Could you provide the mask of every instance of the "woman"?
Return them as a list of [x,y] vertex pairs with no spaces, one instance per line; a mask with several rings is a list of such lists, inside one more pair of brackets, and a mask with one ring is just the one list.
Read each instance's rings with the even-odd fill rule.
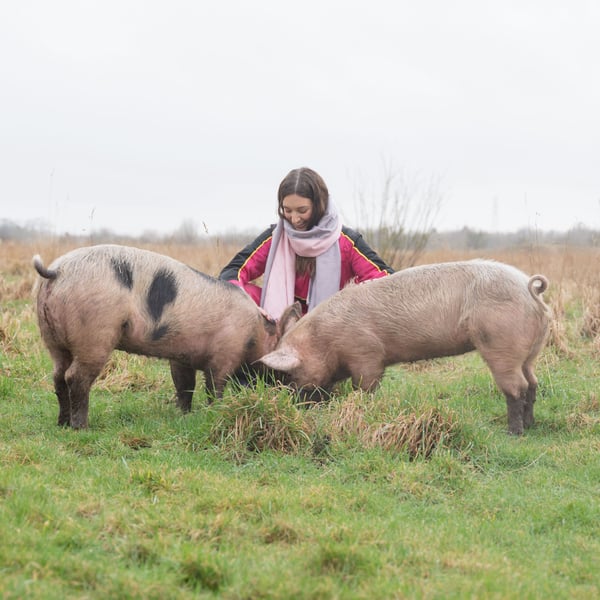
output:
[[[281,182],[278,192],[278,205],[279,223],[271,226],[234,256],[221,272],[219,277],[240,286],[271,316],[278,319],[286,307],[299,299],[305,313],[352,281],[356,283],[388,275],[394,271],[367,244],[357,232],[342,225],[325,183],[316,172],[308,168],[299,168],[291,171]],[[263,288],[251,282],[263,276]]]

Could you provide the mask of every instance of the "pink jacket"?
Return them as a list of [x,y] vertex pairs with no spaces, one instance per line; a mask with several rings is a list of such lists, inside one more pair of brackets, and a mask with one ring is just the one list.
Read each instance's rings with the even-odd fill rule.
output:
[[[387,265],[365,241],[359,233],[347,227],[343,227],[339,240],[341,260],[340,290],[349,282],[360,283],[364,281],[381,277],[393,273],[393,269]],[[253,298],[256,303],[260,305],[261,288],[252,282],[264,274],[266,263],[272,240],[273,225],[266,230],[234,256],[230,262],[224,267],[219,276],[220,279],[229,281],[241,287]],[[295,289],[295,298],[301,302],[305,313],[310,279],[308,274],[296,276]]]

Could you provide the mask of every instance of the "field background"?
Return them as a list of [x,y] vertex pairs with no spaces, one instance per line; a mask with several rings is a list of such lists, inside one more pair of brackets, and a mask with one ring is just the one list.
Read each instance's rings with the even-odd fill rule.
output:
[[[79,243],[62,241],[0,244],[0,595],[8,598],[600,598],[600,406],[598,394],[600,339],[599,248],[562,245],[534,245],[474,252],[443,249],[423,253],[418,264],[477,257],[494,258],[551,279],[545,297],[555,312],[551,337],[538,362],[539,387],[535,426],[519,439],[506,434],[506,404],[477,354],[389,368],[380,390],[370,397],[341,385],[333,401],[310,411],[296,406],[286,390],[260,385],[256,390],[227,390],[224,400],[208,407],[199,384],[191,414],[182,416],[176,408],[166,362],[116,353],[91,392],[89,430],[77,432],[56,427],[58,408],[52,388],[51,363],[39,337],[34,315],[32,255],[40,252],[46,263]],[[144,245],[215,276],[238,247],[217,242]]]

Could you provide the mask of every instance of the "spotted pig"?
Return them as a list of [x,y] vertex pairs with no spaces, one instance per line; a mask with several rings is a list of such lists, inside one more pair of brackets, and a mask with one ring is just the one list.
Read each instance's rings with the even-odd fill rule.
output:
[[38,254],[33,259],[34,267],[42,278],[37,297],[37,315],[41,335],[54,363],[54,386],[59,405],[58,424],[80,429],[88,427],[89,390],[115,349],[137,354],[168,359],[179,405],[184,412],[190,411],[197,370],[203,371],[208,399],[221,396],[228,377],[245,364],[250,364],[275,347],[281,333],[276,323],[267,319],[247,294],[235,286],[204,274],[170,257],[138,248],[116,245],[98,245],[74,250],[60,257],[45,268]]

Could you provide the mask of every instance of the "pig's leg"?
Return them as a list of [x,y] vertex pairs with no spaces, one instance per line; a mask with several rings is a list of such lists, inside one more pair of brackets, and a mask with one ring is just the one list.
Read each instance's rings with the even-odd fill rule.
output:
[[240,365],[241,360],[226,360],[221,357],[215,357],[204,370],[206,391],[208,401],[210,404],[213,400],[222,398],[223,394],[228,378],[232,376]]
[[68,387],[65,380],[65,373],[69,367],[72,361],[71,355],[67,352],[53,351],[54,368],[53,379],[55,392],[58,400],[59,405],[58,426],[69,426],[71,417],[71,407]]
[[523,435],[523,429],[526,398],[529,384],[524,374],[523,365],[527,359],[527,354],[521,354],[519,348],[507,343],[501,344],[497,343],[492,346],[486,346],[481,341],[475,346],[488,366],[498,386],[505,396],[507,408],[508,432],[513,435]]
[[185,366],[175,361],[170,361],[170,368],[173,381],[176,389],[177,401],[177,406],[185,413],[190,412],[192,403],[192,398],[196,382],[196,369]]
[[506,398],[507,408],[508,432],[513,435],[523,435],[524,413],[524,407],[525,399],[524,394],[515,394],[507,392],[504,392]]
[[359,388],[367,392],[371,392],[376,390],[384,373],[384,366],[378,363],[364,363],[360,365],[360,371],[354,370],[351,375],[353,387],[357,390]]
[[523,424],[525,428],[531,427],[534,423],[534,404],[536,400],[536,394],[538,385],[538,381],[533,370],[533,366],[529,363],[525,363],[523,366],[523,373],[528,383],[523,413]]
[[223,393],[224,387],[224,383],[219,386],[219,385],[215,376],[212,369],[208,368],[204,370],[205,383],[205,387],[207,400],[210,405],[215,399],[221,398]]
[[514,361],[500,360],[486,360],[498,386],[505,395],[507,405],[508,429],[509,433],[515,435],[521,435],[523,432],[524,418],[524,412],[527,393],[529,386],[528,382],[519,366],[515,366]]
[[225,386],[228,378],[231,374],[230,372],[225,372],[221,369],[213,369],[209,368],[205,370],[205,378],[207,398],[209,403],[216,399],[222,398]]
[[108,354],[102,359],[98,359],[94,361],[88,361],[84,362],[79,359],[75,358],[65,374],[65,379],[69,392],[71,413],[70,418],[70,425],[75,429],[82,429],[87,428],[88,424],[89,395],[91,386],[102,370],[108,359]]

